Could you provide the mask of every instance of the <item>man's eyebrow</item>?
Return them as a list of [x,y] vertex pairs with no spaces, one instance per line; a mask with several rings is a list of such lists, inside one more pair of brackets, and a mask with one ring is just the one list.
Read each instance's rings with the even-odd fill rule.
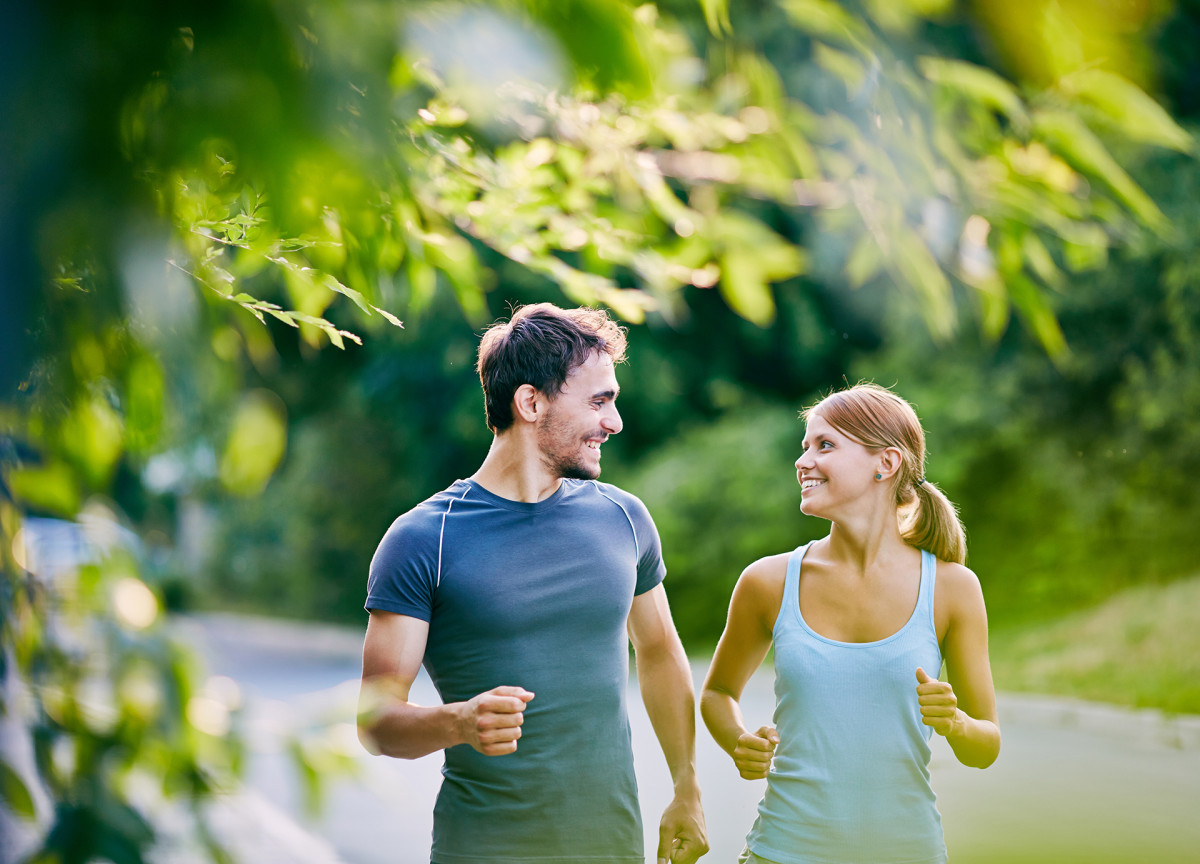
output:
[[615,399],[619,394],[619,388],[593,393],[592,399]]

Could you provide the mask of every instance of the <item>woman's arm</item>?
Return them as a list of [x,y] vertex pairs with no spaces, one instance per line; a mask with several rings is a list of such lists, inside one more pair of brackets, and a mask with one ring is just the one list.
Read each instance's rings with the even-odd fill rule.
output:
[[918,695],[925,724],[946,738],[959,762],[971,767],[986,768],[994,762],[999,753],[1001,740],[996,711],[994,688],[988,653],[988,630],[986,610],[979,580],[972,571],[960,565],[939,562],[937,577],[938,606],[944,605],[946,623],[942,644],[947,671],[947,681],[937,681],[917,669]]
[[773,628],[781,602],[787,554],[756,561],[742,573],[732,595],[726,626],[713,657],[701,693],[701,713],[707,727],[716,741],[733,759],[743,778],[759,779],[767,776],[778,736],[773,727],[763,726],[754,733],[747,732],[739,704],[740,697],[747,682],[762,662],[771,644]]

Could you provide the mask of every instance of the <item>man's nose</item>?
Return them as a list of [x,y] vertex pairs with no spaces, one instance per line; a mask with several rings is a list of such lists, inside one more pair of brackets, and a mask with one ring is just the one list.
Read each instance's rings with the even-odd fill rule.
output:
[[602,427],[610,434],[617,434],[623,429],[623,422],[619,413],[615,406],[612,406],[608,412],[606,412],[602,420]]

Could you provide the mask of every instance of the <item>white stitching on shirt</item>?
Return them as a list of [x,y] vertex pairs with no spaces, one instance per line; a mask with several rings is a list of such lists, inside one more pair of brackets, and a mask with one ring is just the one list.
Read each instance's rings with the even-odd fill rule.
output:
[[446,520],[451,510],[454,500],[461,500],[466,497],[470,490],[470,485],[468,484],[462,495],[457,499],[450,499],[447,504],[447,508],[443,516],[439,537],[438,563],[435,584],[435,588],[440,586],[440,580],[442,565],[442,552],[444,535]]
[[640,566],[640,548],[636,528],[631,517],[626,509],[623,505],[600,488],[597,481],[590,481],[600,495],[606,498],[619,507],[629,523],[633,534],[635,545],[635,556]]

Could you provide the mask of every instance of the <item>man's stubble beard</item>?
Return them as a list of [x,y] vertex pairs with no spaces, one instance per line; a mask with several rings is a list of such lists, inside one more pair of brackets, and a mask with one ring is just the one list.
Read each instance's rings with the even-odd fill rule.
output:
[[590,469],[581,462],[577,449],[586,446],[582,437],[576,440],[575,449],[568,455],[555,454],[554,450],[569,436],[552,412],[546,418],[543,426],[539,433],[539,444],[543,463],[553,476],[564,479],[595,480],[600,476],[600,469]]

